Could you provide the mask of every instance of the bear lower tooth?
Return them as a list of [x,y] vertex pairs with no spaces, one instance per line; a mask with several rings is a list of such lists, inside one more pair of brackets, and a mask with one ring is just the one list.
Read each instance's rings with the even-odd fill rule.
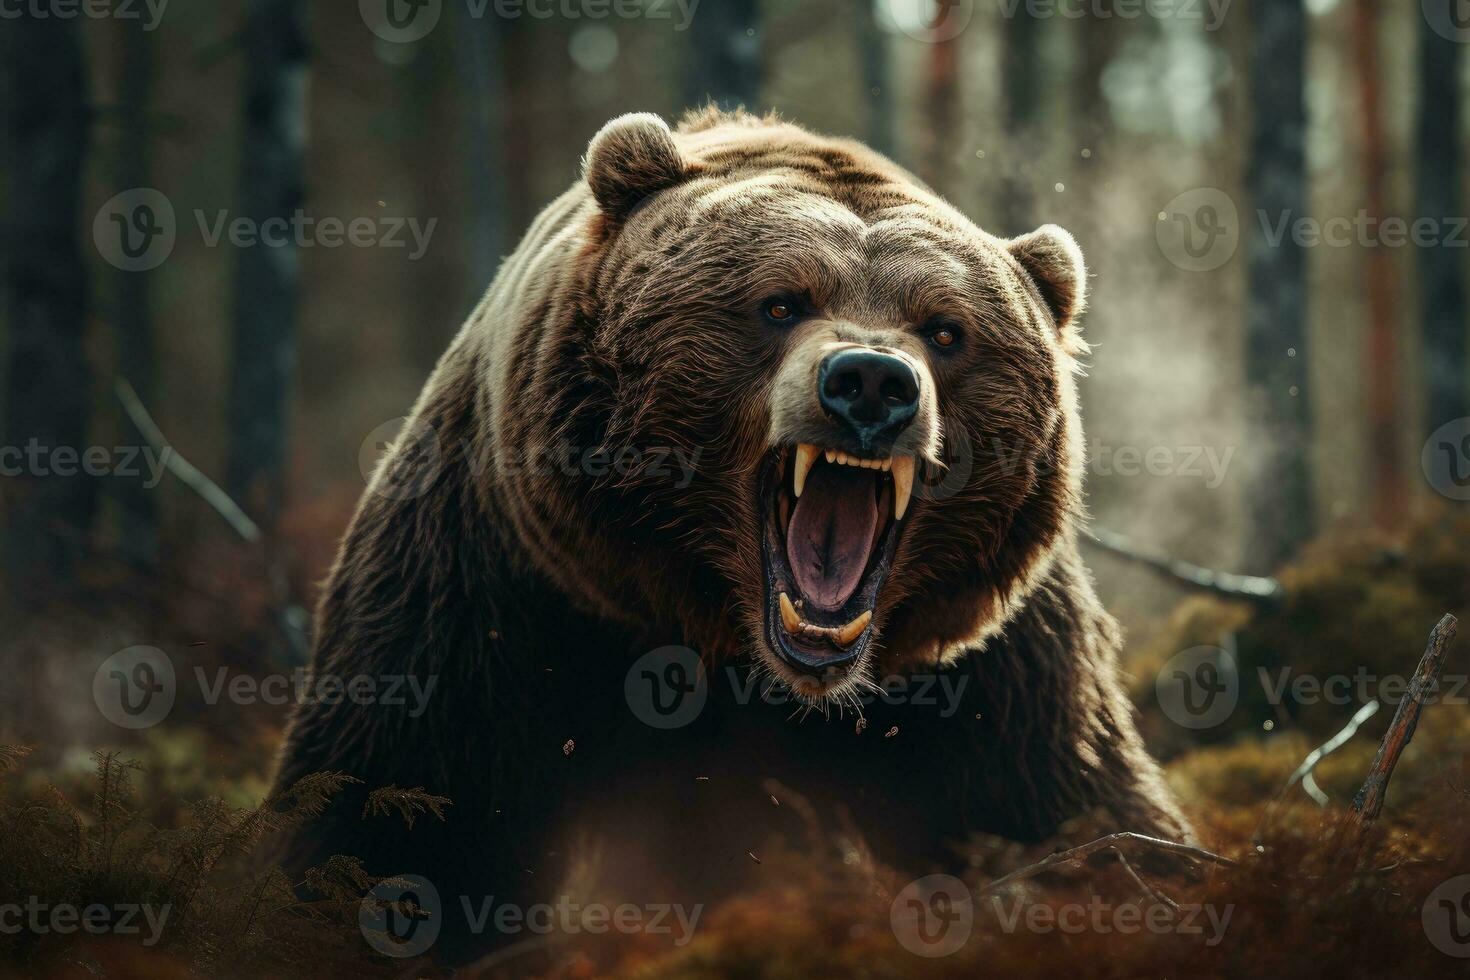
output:
[[799,616],[786,592],[780,592],[779,597],[779,605],[782,625],[789,634],[795,634],[799,632],[802,624]]
[[835,642],[842,647],[847,647],[856,641],[867,627],[872,617],[872,611],[868,610],[861,614],[838,631],[834,637]]

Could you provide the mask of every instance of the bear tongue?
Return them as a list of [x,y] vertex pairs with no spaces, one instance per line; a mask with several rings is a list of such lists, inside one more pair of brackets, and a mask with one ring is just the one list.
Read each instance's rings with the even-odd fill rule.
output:
[[787,528],[787,560],[803,597],[826,611],[840,609],[856,588],[868,563],[878,518],[872,471],[840,465],[817,465],[808,476]]

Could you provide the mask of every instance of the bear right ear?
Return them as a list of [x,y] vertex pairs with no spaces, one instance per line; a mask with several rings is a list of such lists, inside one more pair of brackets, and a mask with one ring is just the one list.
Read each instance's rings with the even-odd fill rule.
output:
[[609,121],[591,140],[584,162],[584,175],[594,197],[605,214],[620,220],[649,195],[678,183],[688,174],[689,167],[675,143],[669,127],[661,117],[651,113],[629,113]]

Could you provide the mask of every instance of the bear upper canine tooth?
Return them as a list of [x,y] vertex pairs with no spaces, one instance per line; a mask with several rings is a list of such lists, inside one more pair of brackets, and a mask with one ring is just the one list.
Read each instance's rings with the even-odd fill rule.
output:
[[906,511],[911,495],[915,463],[915,458],[911,456],[893,457],[891,471],[895,489],[894,508],[895,521],[902,519]]
[[795,496],[799,498],[803,491],[806,478],[821,451],[815,445],[803,443],[797,446],[795,454],[794,479],[793,487]]

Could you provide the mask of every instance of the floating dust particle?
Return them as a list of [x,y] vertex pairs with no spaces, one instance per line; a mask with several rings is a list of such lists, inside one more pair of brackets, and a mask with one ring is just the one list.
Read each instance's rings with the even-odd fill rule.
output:
[[709,781],[710,777],[706,776],[696,776],[694,781]]
[[489,639],[494,640],[499,640],[499,633],[496,629],[491,629],[488,633]]
[[562,745],[562,750],[565,756],[570,756],[575,748],[575,742],[573,739],[569,739]]

